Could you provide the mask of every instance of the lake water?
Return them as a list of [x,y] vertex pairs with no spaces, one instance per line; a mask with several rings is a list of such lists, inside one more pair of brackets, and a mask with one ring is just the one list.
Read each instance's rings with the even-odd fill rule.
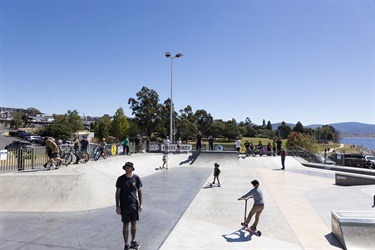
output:
[[367,137],[345,137],[347,138],[342,138],[340,141],[340,143],[355,145],[359,145],[369,149],[375,149],[375,138]]

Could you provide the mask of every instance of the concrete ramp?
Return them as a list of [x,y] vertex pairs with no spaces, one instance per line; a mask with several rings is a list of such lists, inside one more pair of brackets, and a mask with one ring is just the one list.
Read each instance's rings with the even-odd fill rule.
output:
[[339,241],[345,249],[349,250],[354,249],[375,249],[375,212],[369,212],[350,211],[344,212],[332,211],[332,231],[335,236]]
[[214,167],[214,163],[218,163],[221,166],[230,166],[234,164],[238,165],[238,157],[237,152],[233,151],[193,151],[192,156],[196,158],[195,159],[191,164],[198,165],[201,167],[208,167],[212,168]]

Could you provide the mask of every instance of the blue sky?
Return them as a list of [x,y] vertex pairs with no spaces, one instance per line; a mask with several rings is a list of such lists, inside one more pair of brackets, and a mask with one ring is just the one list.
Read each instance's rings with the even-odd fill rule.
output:
[[11,0],[1,0],[0,106],[24,108],[34,107],[45,113],[63,114],[70,110],[77,110],[80,115],[101,116],[105,114],[113,115],[120,106],[128,117],[133,117],[127,101],[145,86],[158,92],[162,104],[170,95],[170,60],[164,57],[165,52],[184,53],[183,57],[173,60],[173,99],[176,111],[191,105],[194,111],[204,109],[216,119],[244,121],[248,116],[254,124],[260,124],[264,121],[310,124],[325,124],[351,121],[375,124],[375,4],[373,0],[343,1],[336,0],[324,1],[315,0],[263,1],[192,1],[107,1]]

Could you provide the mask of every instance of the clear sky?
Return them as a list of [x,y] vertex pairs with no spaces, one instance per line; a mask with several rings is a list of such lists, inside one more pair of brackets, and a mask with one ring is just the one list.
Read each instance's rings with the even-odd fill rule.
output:
[[101,116],[105,114],[114,115],[118,108],[122,107],[128,117],[132,117],[128,98],[136,98],[136,93],[145,86],[158,92],[161,104],[170,97],[171,61],[163,55],[168,51],[173,54],[184,53],[183,57],[173,60],[173,99],[176,111],[191,105],[193,111],[204,109],[216,119],[243,121],[248,117],[254,124],[260,124],[264,121],[310,124],[324,124],[353,121],[371,124],[375,123],[375,0],[290,0],[286,1],[248,0],[169,0],[162,1],[78,0],[1,0],[0,59],[0,107],[26,108],[33,107],[45,113],[63,114],[70,110],[77,110],[80,115]]

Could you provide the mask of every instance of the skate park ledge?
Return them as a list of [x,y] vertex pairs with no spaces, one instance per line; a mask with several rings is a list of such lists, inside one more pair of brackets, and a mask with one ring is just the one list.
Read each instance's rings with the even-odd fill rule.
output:
[[352,249],[375,249],[375,243],[374,239],[375,231],[375,221],[374,212],[366,211],[331,211],[331,220],[332,232],[344,248],[349,250]]
[[337,185],[344,186],[363,185],[368,185],[375,184],[375,176],[372,176],[360,174],[342,173],[337,173],[336,171],[335,176],[335,184]]

